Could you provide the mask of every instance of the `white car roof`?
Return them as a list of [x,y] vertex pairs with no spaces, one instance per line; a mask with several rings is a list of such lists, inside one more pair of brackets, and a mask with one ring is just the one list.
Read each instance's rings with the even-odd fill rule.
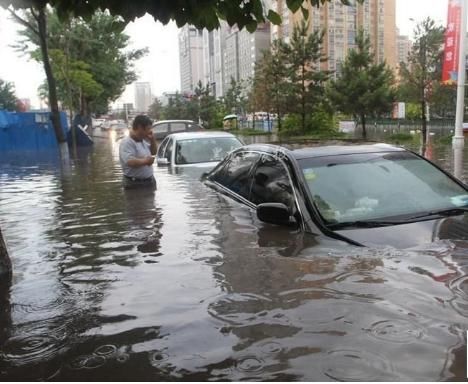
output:
[[236,136],[230,133],[221,131],[199,131],[195,132],[185,132],[173,133],[167,136],[173,138],[176,140],[190,139],[201,138],[208,138],[229,137],[236,138]]

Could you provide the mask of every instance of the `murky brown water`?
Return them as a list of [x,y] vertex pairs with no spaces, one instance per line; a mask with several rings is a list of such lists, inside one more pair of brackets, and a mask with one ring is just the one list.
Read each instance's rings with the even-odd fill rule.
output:
[[[9,291],[0,296],[0,379],[121,380],[426,380],[464,379],[466,375],[466,331],[468,327],[468,243],[441,242],[410,250],[365,249],[342,246],[259,223],[248,210],[219,197],[190,174],[174,174],[164,168],[157,168],[158,192],[122,191],[116,148],[103,139],[92,151],[81,152],[70,168],[61,170],[54,156],[4,156],[0,161],[0,222],[14,263],[14,281]],[[432,158],[450,170],[454,166],[450,148],[433,148]],[[468,151],[465,164],[468,170]]]

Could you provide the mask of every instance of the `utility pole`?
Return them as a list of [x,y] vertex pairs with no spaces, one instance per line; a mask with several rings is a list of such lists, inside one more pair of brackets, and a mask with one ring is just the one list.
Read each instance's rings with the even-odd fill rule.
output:
[[463,148],[464,144],[463,128],[464,110],[465,86],[465,80],[466,76],[465,72],[466,60],[465,46],[467,29],[467,0],[462,0],[461,3],[462,12],[460,32],[460,44],[458,62],[457,92],[456,117],[455,128],[455,132],[452,143],[454,148]]

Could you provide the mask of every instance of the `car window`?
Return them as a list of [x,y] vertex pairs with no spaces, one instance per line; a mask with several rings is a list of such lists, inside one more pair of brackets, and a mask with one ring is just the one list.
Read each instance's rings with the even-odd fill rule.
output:
[[230,152],[235,149],[240,147],[242,144],[236,137],[204,137],[200,138],[177,140],[175,160],[176,164],[191,164],[196,163],[220,161]]
[[230,160],[225,163],[224,167],[220,168],[212,178],[212,179],[248,200],[251,182],[251,170],[260,157],[259,153],[249,152],[238,152]]
[[164,156],[169,162],[171,161],[173,145],[173,138],[170,138],[168,141],[167,145],[165,149]]
[[169,124],[167,123],[164,123],[160,124],[156,124],[153,129],[154,133],[166,133],[168,132]]
[[409,152],[358,154],[338,156],[325,156],[320,158],[300,160],[300,164],[312,198],[325,220],[331,223],[338,223],[362,220],[373,220],[399,216],[405,217],[436,210],[468,206],[468,195],[466,190],[428,162]]
[[203,130],[203,128],[197,124],[192,123],[188,123],[187,126],[187,131],[196,131]]
[[186,129],[186,124],[181,122],[174,123],[174,122],[170,124],[171,128],[171,132],[178,132],[185,131]]
[[253,174],[253,180],[251,189],[250,200],[256,205],[264,203],[283,203],[294,213],[295,200],[292,186],[286,169],[282,162],[269,155],[262,155]]
[[169,141],[169,137],[166,137],[161,143],[159,146],[157,153],[157,157],[160,158],[162,158],[168,142]]

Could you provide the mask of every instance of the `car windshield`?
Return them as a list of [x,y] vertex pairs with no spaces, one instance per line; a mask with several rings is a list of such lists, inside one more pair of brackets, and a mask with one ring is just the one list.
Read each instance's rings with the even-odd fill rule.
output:
[[241,146],[242,144],[236,137],[204,137],[202,138],[198,138],[179,140],[177,142],[175,160],[176,164],[189,164],[207,162],[220,161],[231,151]]
[[409,152],[390,152],[386,153],[355,154],[336,156],[328,156],[306,159],[299,161],[312,199],[327,223],[334,224],[390,218],[408,219],[422,213],[468,206],[468,194],[464,189],[445,174],[428,162]]

